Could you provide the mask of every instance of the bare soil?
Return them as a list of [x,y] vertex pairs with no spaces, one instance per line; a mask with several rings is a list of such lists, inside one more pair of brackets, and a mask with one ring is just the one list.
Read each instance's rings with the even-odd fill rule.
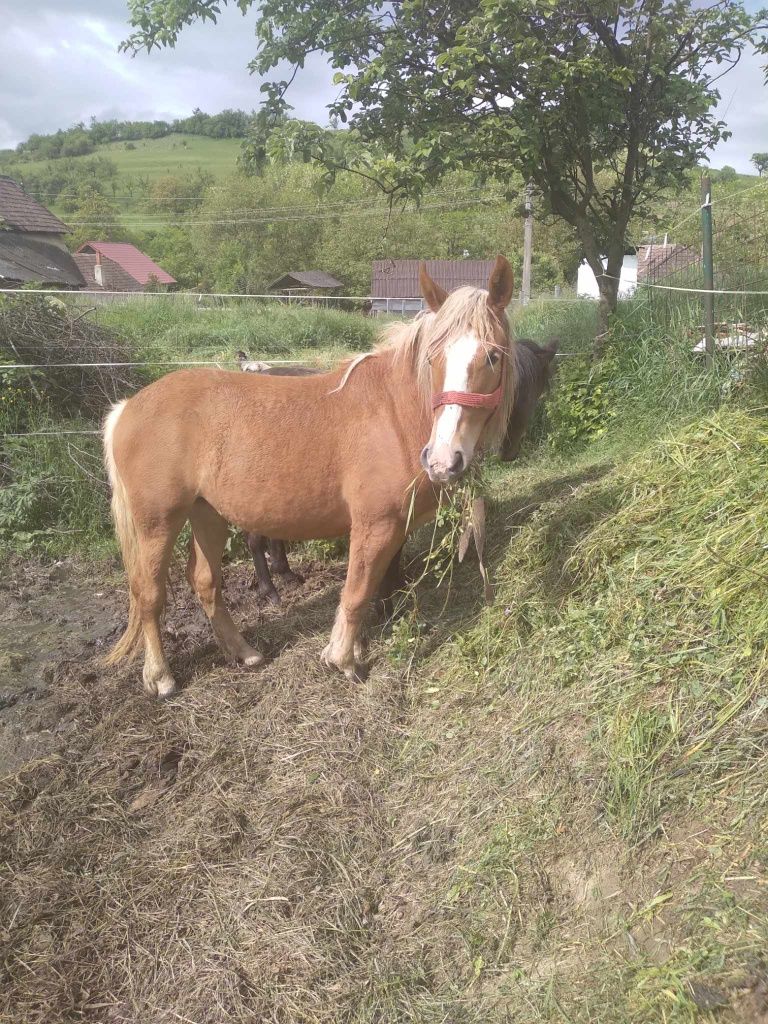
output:
[[[84,687],[102,687],[106,681],[100,660],[124,628],[126,599],[124,585],[118,573],[108,574],[85,568],[72,561],[62,561],[50,566],[16,560],[0,583],[0,778],[16,770],[25,762],[65,750],[69,738],[78,728],[78,708],[64,694],[59,684],[63,676],[78,676]],[[229,605],[241,627],[253,635],[262,650],[273,656],[287,635],[279,620],[293,613],[295,605],[306,605],[310,614],[315,599],[343,581],[344,568],[311,561],[302,567],[307,579],[303,585],[285,585],[277,578],[282,604],[280,609],[259,600],[251,587],[253,570],[245,563],[228,566],[225,584]],[[170,659],[186,665],[197,650],[215,659],[216,651],[207,621],[177,570],[171,583],[164,633]],[[269,621],[273,627],[266,645],[259,636],[260,627]]]

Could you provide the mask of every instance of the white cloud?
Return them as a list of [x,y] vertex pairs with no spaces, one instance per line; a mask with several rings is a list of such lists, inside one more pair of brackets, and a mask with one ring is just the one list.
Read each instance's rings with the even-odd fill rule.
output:
[[[34,132],[49,132],[95,117],[170,119],[189,115],[196,106],[213,113],[230,106],[251,110],[260,103],[259,80],[248,72],[247,63],[255,54],[254,15],[244,18],[236,8],[224,8],[218,25],[195,25],[185,30],[176,48],[131,56],[117,52],[119,43],[129,32],[125,0],[101,0],[95,17],[93,0],[63,0],[22,5],[16,0],[0,0],[0,22],[4,27],[0,37],[0,148],[10,148]],[[330,72],[323,60],[310,61],[300,82],[295,83],[290,99],[298,116],[325,121],[325,105],[335,95]]]
[[[198,24],[185,29],[176,48],[131,56],[117,52],[119,43],[129,32],[126,0],[8,0],[0,0],[0,148],[13,146],[33,132],[48,132],[96,117],[167,119],[188,115],[195,106],[212,113],[227,107],[256,108],[260,101],[259,82],[246,68],[256,49],[254,13],[243,17],[235,6],[224,7],[218,25]],[[734,134],[711,155],[712,166],[732,165],[740,171],[751,171],[749,160],[753,151],[768,151],[768,90],[763,83],[762,59],[750,54],[721,83],[720,114]],[[293,85],[288,97],[297,115],[325,122],[326,104],[337,94],[331,83],[331,72],[321,58],[313,57]]]

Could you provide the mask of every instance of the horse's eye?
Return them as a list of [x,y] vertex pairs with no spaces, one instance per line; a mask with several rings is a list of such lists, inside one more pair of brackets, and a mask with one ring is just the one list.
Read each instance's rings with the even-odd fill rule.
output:
[[488,358],[491,366],[495,367],[498,363],[500,359],[500,352],[497,350],[492,350],[489,354]]

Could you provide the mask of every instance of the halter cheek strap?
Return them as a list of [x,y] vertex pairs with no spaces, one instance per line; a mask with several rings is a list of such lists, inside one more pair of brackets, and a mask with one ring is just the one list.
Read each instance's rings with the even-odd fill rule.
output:
[[457,391],[447,391],[434,394],[432,398],[432,406],[433,410],[441,406],[453,404],[466,407],[495,409],[499,406],[502,395],[502,383],[491,393],[477,393]]

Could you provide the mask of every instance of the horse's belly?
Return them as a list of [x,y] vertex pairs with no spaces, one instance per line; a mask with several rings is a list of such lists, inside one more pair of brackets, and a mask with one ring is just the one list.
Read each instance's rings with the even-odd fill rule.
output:
[[305,540],[338,537],[348,532],[350,528],[349,509],[339,493],[314,493],[298,488],[293,492],[267,487],[257,489],[244,488],[234,493],[206,493],[202,495],[227,521],[243,530],[285,540]]

